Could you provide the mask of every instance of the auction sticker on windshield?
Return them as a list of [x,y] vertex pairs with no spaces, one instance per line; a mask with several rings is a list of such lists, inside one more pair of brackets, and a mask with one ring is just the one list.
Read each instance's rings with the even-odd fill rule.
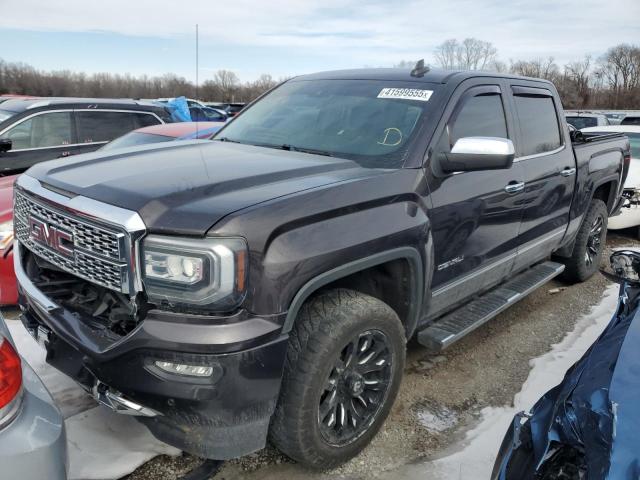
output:
[[378,95],[377,98],[400,99],[410,100],[429,101],[433,91],[429,90],[418,89],[402,88],[383,88]]

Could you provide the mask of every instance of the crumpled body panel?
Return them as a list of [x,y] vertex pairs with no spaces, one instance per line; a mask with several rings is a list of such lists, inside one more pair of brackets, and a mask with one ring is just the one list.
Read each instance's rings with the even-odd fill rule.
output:
[[519,413],[516,417],[504,440],[494,467],[492,479],[509,480],[543,479],[592,480],[637,480],[640,476],[640,316],[638,307],[640,300],[640,287],[624,283],[621,287],[618,309],[606,329],[586,353],[567,373],[562,383],[548,392],[534,405],[529,414]]

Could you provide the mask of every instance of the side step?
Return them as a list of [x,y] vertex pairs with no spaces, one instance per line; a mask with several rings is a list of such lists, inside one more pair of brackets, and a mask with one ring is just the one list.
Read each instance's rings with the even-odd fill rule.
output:
[[546,261],[528,269],[469,303],[446,315],[418,333],[418,342],[432,351],[437,352],[445,349],[486,322],[562,272],[565,267],[559,263]]

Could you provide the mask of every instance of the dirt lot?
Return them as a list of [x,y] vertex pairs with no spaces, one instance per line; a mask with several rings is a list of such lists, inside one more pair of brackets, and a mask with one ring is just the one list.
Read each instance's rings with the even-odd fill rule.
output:
[[[354,460],[332,472],[316,473],[305,471],[269,447],[264,451],[224,465],[214,479],[326,479],[330,478],[367,479],[378,477],[407,463],[428,459],[458,439],[478,417],[481,409],[487,406],[509,405],[530,371],[529,360],[549,350],[550,345],[560,341],[580,317],[599,301],[608,283],[603,276],[597,275],[586,283],[570,286],[558,281],[551,282],[490,322],[441,355],[429,356],[417,343],[409,346],[405,378],[396,403],[386,424],[370,446]],[[129,476],[126,480],[175,479],[199,463],[198,459],[188,456],[173,458],[163,456],[153,459]],[[630,232],[609,235],[608,248],[640,245]]]

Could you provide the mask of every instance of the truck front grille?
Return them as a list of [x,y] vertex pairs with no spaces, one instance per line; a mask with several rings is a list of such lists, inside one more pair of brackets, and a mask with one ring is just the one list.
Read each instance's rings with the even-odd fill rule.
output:
[[[127,234],[117,229],[98,224],[35,199],[16,188],[14,210],[15,234],[20,243],[37,255],[57,267],[81,278],[116,291],[126,293],[128,286],[128,270],[126,256]],[[55,239],[48,242],[34,236],[30,224],[38,221],[41,229],[46,229],[46,238],[53,238],[51,232],[58,229],[69,234],[73,238],[65,253],[56,249]]]

